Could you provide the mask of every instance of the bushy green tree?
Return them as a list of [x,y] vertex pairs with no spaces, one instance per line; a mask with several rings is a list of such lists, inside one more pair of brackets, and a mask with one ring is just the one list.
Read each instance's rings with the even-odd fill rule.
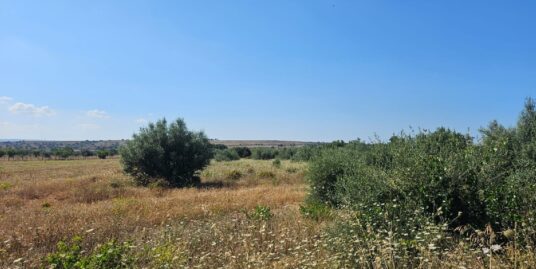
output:
[[94,155],[92,151],[88,149],[82,149],[81,152],[81,156],[85,157],[89,157]]
[[251,156],[253,159],[264,160],[274,159],[276,156],[276,149],[272,148],[266,148],[260,147],[262,148],[253,148],[252,150],[252,154]]
[[155,180],[165,180],[169,185],[178,187],[187,186],[197,183],[199,179],[196,174],[200,170],[209,164],[212,154],[212,148],[206,135],[202,132],[195,132],[188,130],[185,123],[182,119],[178,119],[170,124],[163,118],[155,123],[151,123],[146,127],[140,129],[139,133],[133,135],[132,139],[120,148],[121,160],[122,165],[125,172],[133,176],[136,182],[141,185],[146,185]]
[[96,153],[97,157],[100,159],[106,159],[107,156],[109,156],[109,152],[106,150],[98,150]]
[[251,156],[251,150],[247,147],[236,147],[232,149],[236,152],[240,158],[246,158]]
[[534,165],[536,162],[536,111],[534,99],[528,98],[525,104],[524,110],[522,111],[517,124],[516,133],[517,143],[517,148],[519,152],[520,157],[524,163],[525,166]]
[[11,159],[12,159],[16,156],[17,152],[16,150],[12,148],[8,148],[6,151],[7,157],[8,155],[8,160]]
[[66,159],[74,155],[74,151],[72,148],[68,147],[64,147],[62,148],[58,148],[53,150],[53,155],[60,159]]

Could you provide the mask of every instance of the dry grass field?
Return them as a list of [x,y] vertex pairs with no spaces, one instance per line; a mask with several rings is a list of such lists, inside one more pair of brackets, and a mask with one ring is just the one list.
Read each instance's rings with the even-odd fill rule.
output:
[[[259,161],[245,160],[223,163],[214,163],[201,173],[205,187],[173,190],[135,187],[131,185],[129,178],[122,173],[118,160],[82,160],[78,161],[22,161],[1,163],[0,184],[0,267],[38,267],[47,253],[53,252],[59,240],[68,240],[76,235],[81,236],[84,248],[89,249],[113,239],[132,242],[132,247],[137,249],[139,267],[185,267],[200,266],[206,268],[223,267],[291,267],[316,260],[310,253],[317,250],[314,239],[320,227],[317,223],[302,219],[298,211],[298,205],[305,199],[306,187],[303,181],[305,164],[284,162],[281,168],[275,168],[270,161]],[[269,221],[259,221],[247,216],[258,205],[269,207],[273,216]]]
[[[244,160],[229,162],[213,163],[202,172],[202,188],[176,189],[146,188],[133,186],[130,179],[123,174],[118,159],[110,160],[33,161],[2,161],[0,175],[0,268],[42,268],[47,255],[56,251],[58,241],[70,242],[75,236],[80,236],[83,252],[89,252],[113,239],[119,242],[128,242],[128,254],[134,261],[133,266],[139,268],[352,268],[340,258],[350,259],[366,268],[399,268],[397,261],[404,258],[407,253],[396,253],[388,237],[382,238],[379,233],[375,240],[357,248],[332,248],[337,245],[344,246],[343,238],[329,237],[326,232],[334,220],[316,221],[302,216],[299,208],[306,196],[308,188],[304,179],[307,164],[283,161],[281,167],[275,167],[271,161]],[[502,255],[488,258],[481,251],[459,241],[446,251],[430,249],[428,241],[424,243],[414,267],[423,268],[509,268],[515,263],[520,268],[533,268],[536,263],[533,251],[519,250],[511,246],[505,247]],[[258,207],[270,209],[266,215]],[[363,257],[377,257],[367,261]],[[354,242],[361,242],[359,237]]]

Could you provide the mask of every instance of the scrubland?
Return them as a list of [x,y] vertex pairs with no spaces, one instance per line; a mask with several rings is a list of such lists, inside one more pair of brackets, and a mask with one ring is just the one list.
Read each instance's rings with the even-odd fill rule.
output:
[[196,188],[173,189],[138,187],[122,171],[118,159],[106,160],[36,161],[4,161],[0,163],[0,268],[49,268],[51,256],[60,259],[73,256],[92,256],[95,265],[105,255],[116,255],[120,262],[112,266],[101,261],[99,268],[357,268],[536,268],[536,259],[532,249],[510,243],[502,245],[500,250],[490,249],[495,232],[488,230],[469,238],[458,236],[447,227],[424,221],[415,241],[409,249],[395,239],[395,221],[392,230],[374,230],[371,225],[365,237],[355,211],[342,208],[335,209],[306,203],[310,191],[305,179],[308,165],[302,162],[281,161],[279,166],[270,161],[245,159],[228,162],[213,162],[200,173],[202,184]]

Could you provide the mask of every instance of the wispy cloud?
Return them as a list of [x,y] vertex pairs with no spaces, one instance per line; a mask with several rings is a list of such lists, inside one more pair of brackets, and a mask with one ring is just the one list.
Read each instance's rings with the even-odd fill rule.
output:
[[0,96],[0,104],[6,104],[10,103],[13,99],[10,97],[4,96]]
[[88,117],[104,119],[109,118],[111,117],[104,111],[96,109],[92,110],[90,110],[86,112],[86,114]]
[[45,116],[52,116],[56,114],[54,110],[53,110],[47,106],[38,106],[31,104],[21,103],[19,102],[9,107],[9,111],[14,114],[27,114],[38,117]]

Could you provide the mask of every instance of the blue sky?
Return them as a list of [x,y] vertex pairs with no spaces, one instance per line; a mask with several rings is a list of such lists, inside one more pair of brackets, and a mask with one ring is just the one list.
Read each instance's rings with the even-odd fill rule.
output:
[[434,128],[440,126],[474,132],[494,118],[508,126],[514,125],[526,97],[536,97],[536,1],[526,1],[207,1],[0,1],[0,138],[85,140],[127,138],[147,122],[164,117],[171,119],[183,117],[191,129],[204,130],[210,138],[229,139],[270,139],[324,141],[339,139],[371,138],[376,134],[384,138],[409,127]]

